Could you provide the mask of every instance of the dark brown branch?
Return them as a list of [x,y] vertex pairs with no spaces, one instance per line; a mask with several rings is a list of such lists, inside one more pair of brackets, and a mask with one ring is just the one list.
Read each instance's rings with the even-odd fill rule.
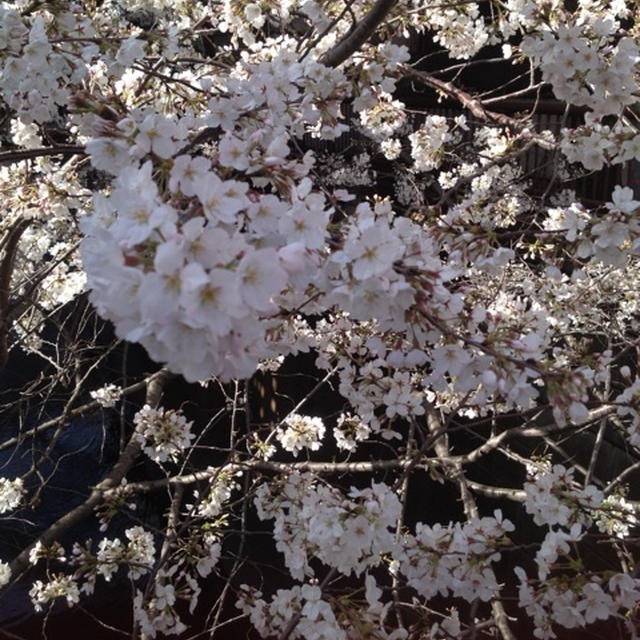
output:
[[15,261],[16,254],[21,236],[30,224],[30,220],[22,219],[18,219],[7,233],[2,242],[4,249],[4,255],[0,264],[0,368],[4,368],[6,364],[8,356],[8,335],[11,325],[9,299],[10,301],[10,287]]
[[377,28],[383,21],[398,0],[378,0],[366,16],[358,23],[354,29],[347,34],[331,49],[321,57],[320,62],[326,66],[331,67],[336,67],[346,60],[366,42],[373,34]]
[[59,155],[68,155],[79,154],[84,155],[86,152],[84,146],[78,145],[57,145],[57,146],[23,150],[19,150],[4,152],[0,153],[0,164],[9,164],[23,160],[33,159],[39,157]]
[[409,65],[402,65],[401,69],[407,75],[419,80],[428,86],[444,95],[457,101],[466,109],[470,111],[476,118],[486,122],[492,122],[508,126],[512,126],[516,121],[507,115],[487,110],[480,101],[451,83],[437,78],[430,74],[413,68]]
[[545,149],[551,150],[555,149],[555,143],[542,136],[535,133],[531,130],[531,124],[504,114],[489,110],[484,106],[483,102],[449,82],[437,78],[426,72],[418,70],[409,65],[405,64],[400,66],[401,70],[408,76],[417,79],[433,89],[458,102],[475,117],[484,122],[501,125],[517,132],[521,139],[532,142]]

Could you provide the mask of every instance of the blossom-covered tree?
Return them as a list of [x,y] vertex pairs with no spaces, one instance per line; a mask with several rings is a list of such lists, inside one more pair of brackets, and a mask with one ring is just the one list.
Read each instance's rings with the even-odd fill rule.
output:
[[[3,548],[0,579],[6,593],[21,583],[46,627],[61,609],[82,607],[106,583],[127,585],[130,605],[128,637],[229,637],[243,624],[256,637],[322,639],[570,638],[576,629],[604,637],[636,638],[640,632],[636,523],[640,461],[640,200],[629,185],[640,157],[638,94],[640,15],[634,4],[620,0],[442,2],[438,0],[159,0],[17,1],[0,3],[0,103],[2,108],[0,286],[0,362],[11,373],[20,357],[34,373],[28,381],[7,375],[1,448],[8,455],[0,481],[0,512],[6,521],[29,522],[67,456],[81,461],[83,448],[56,454],[79,415],[101,417],[113,451],[95,484],[75,488],[75,502],[11,552]],[[617,178],[606,194],[587,200],[579,188],[604,168]],[[560,110],[553,127],[541,114],[549,102]],[[99,539],[83,534],[86,521],[99,523]],[[157,505],[154,517],[139,507],[147,500]],[[425,56],[409,44],[426,43]]]

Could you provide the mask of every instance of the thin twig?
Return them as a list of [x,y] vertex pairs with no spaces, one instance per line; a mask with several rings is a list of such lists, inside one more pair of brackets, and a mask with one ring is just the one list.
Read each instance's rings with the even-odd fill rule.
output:
[[[137,432],[134,431],[125,449],[114,466],[110,474],[96,485],[84,502],[67,513],[41,533],[38,539],[45,546],[49,545],[60,538],[67,531],[93,513],[93,509],[103,500],[105,492],[118,486],[134,464],[141,450],[142,445]],[[171,375],[167,369],[163,368],[148,380],[146,400],[147,404],[157,407],[160,401],[164,385]],[[22,576],[30,566],[29,555],[37,541],[34,541],[21,551],[18,555],[10,564],[11,574],[14,580]]]

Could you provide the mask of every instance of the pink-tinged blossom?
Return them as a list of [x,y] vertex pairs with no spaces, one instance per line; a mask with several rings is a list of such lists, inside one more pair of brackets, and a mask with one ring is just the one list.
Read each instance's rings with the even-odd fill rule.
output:
[[212,127],[220,127],[226,131],[231,131],[237,118],[240,116],[240,110],[231,98],[217,97],[209,101],[209,105],[208,125]]
[[261,195],[257,202],[251,202],[247,207],[247,211],[249,218],[251,231],[257,235],[266,238],[274,234],[278,228],[281,220],[288,212],[290,205],[282,201],[276,196],[272,194]]
[[618,605],[630,610],[634,609],[640,601],[640,580],[626,573],[617,573],[610,578],[608,584],[609,591],[613,596]]
[[240,235],[232,235],[223,228],[207,224],[205,219],[201,217],[194,217],[182,226],[183,245],[187,262],[199,265],[206,270],[227,265],[235,260],[237,256],[246,250],[247,246]]
[[207,327],[216,334],[224,334],[232,328],[234,318],[243,315],[241,308],[242,304],[238,284],[238,277],[233,271],[214,268],[207,272],[195,263],[187,266],[183,272],[189,271],[189,276],[186,283],[181,292],[181,303],[184,307],[188,323],[195,328],[200,327]]
[[611,197],[611,202],[606,205],[610,210],[617,211],[627,215],[633,214],[640,206],[640,202],[633,199],[634,194],[632,189],[628,187],[621,187],[620,185],[616,185]]
[[281,265],[275,250],[270,248],[251,250],[243,257],[238,266],[237,271],[240,283],[243,300],[250,307],[260,312],[272,313],[277,309],[271,299],[285,288],[287,281],[287,275]]
[[329,218],[329,211],[323,208],[324,201],[321,197],[316,203],[311,197],[307,197],[304,202],[297,202],[288,208],[285,215],[279,216],[278,229],[280,234],[291,242],[300,242],[310,249],[318,249],[325,244],[326,228]]
[[380,275],[391,268],[394,261],[400,257],[402,248],[396,236],[382,225],[373,224],[362,229],[356,234],[350,235],[344,250],[346,255],[352,262],[353,276],[361,281],[370,277]]
[[535,561],[538,566],[538,576],[540,580],[545,580],[548,576],[559,556],[569,555],[570,551],[569,543],[579,541],[583,535],[579,524],[575,524],[571,528],[570,534],[560,530],[552,530],[548,531],[536,555]]
[[208,172],[194,181],[194,190],[202,204],[205,217],[211,221],[232,224],[237,221],[236,217],[239,212],[247,207],[249,203],[246,197],[247,187],[246,183],[230,180],[223,181],[215,174]]
[[235,169],[239,171],[246,171],[249,167],[249,148],[246,142],[230,134],[226,134],[219,143],[219,161],[223,166]]
[[616,613],[617,606],[611,596],[603,591],[600,585],[596,583],[590,582],[582,586],[582,600],[578,603],[578,607],[583,613],[585,621],[588,625],[599,619],[605,620]]
[[188,155],[180,155],[174,159],[169,181],[169,188],[175,192],[179,190],[186,196],[192,196],[196,194],[196,186],[202,182],[206,182],[209,173],[211,162],[203,157],[195,157]]
[[161,158],[167,159],[178,150],[178,144],[175,139],[179,137],[176,125],[174,122],[162,116],[155,114],[148,114],[139,125],[138,129],[138,133],[135,138],[136,147],[138,151],[147,154],[152,152]]
[[130,145],[127,141],[113,137],[100,137],[89,140],[85,146],[85,151],[90,157],[91,163],[96,169],[108,172],[114,175],[120,174],[124,168],[132,164],[132,160],[129,153]]

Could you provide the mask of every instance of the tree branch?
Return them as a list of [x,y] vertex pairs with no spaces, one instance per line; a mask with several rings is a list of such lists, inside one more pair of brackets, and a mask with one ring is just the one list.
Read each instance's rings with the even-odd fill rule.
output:
[[[126,447],[109,475],[96,485],[85,501],[64,515],[38,536],[38,539],[24,549],[10,564],[11,575],[14,580],[24,574],[29,568],[29,554],[32,549],[38,540],[45,546],[49,545],[58,539],[67,531],[85,518],[92,514],[94,508],[102,501],[105,492],[118,486],[136,461],[142,446],[137,436],[137,432],[134,431]],[[167,369],[163,368],[148,380],[146,399],[147,404],[155,407],[159,405],[164,385],[171,375]]]
[[[220,467],[210,467],[206,470],[154,480],[144,481],[128,484],[123,488],[127,493],[146,492],[162,489],[170,485],[191,484],[202,481],[210,480],[222,473],[228,473],[232,474],[243,471],[259,471],[269,473],[309,472],[320,475],[325,475],[355,473],[371,473],[377,471],[385,471],[399,469],[404,469],[409,467],[423,469],[426,465],[414,465],[413,459],[394,459],[365,462],[275,462],[258,460],[225,464]],[[118,487],[118,491],[122,491],[123,487]],[[109,488],[108,493],[113,490]]]
[[4,248],[4,254],[0,267],[0,369],[6,365],[8,357],[8,334],[11,327],[10,308],[10,296],[11,278],[13,273],[15,261],[20,239],[22,235],[29,225],[31,220],[19,218],[7,232],[2,241],[2,245]]
[[[462,464],[458,462],[450,465],[449,476],[458,486],[466,517],[470,520],[479,518],[479,511],[475,500],[471,492],[471,488],[465,475]],[[508,624],[508,617],[500,599],[496,596],[491,599],[491,607],[494,621],[504,640],[516,640]],[[436,434],[441,432],[440,419],[434,407],[428,407],[427,412],[427,422],[430,433]],[[434,447],[439,457],[446,458],[450,457],[450,452],[447,434],[435,441]],[[488,571],[495,577],[492,567],[487,567]]]
[[[57,417],[44,422],[21,435],[7,440],[0,443],[0,451],[13,447],[21,443],[27,438],[31,438],[43,432],[56,426],[65,420],[69,420],[82,414],[99,408],[102,406],[96,399],[68,411]],[[147,385],[149,380],[147,379],[131,385],[123,389],[121,395],[126,396],[143,388]]]
[[326,66],[331,67],[336,67],[346,60],[366,42],[373,34],[396,3],[398,0],[378,0],[366,16],[358,23],[354,29],[347,34],[331,49],[320,58],[320,62]]
[[63,155],[85,154],[85,147],[80,145],[56,145],[58,146],[23,150],[18,150],[0,153],[0,165],[5,164],[10,164],[22,160],[33,159],[33,158],[65,154]]
[[528,124],[507,115],[486,109],[483,102],[449,82],[436,78],[428,73],[414,68],[410,65],[404,64],[399,67],[407,76],[417,79],[433,89],[458,102],[474,116],[482,121],[505,126],[519,133],[520,137],[525,140],[530,141],[547,150],[553,150],[557,147],[552,141],[531,131]]

